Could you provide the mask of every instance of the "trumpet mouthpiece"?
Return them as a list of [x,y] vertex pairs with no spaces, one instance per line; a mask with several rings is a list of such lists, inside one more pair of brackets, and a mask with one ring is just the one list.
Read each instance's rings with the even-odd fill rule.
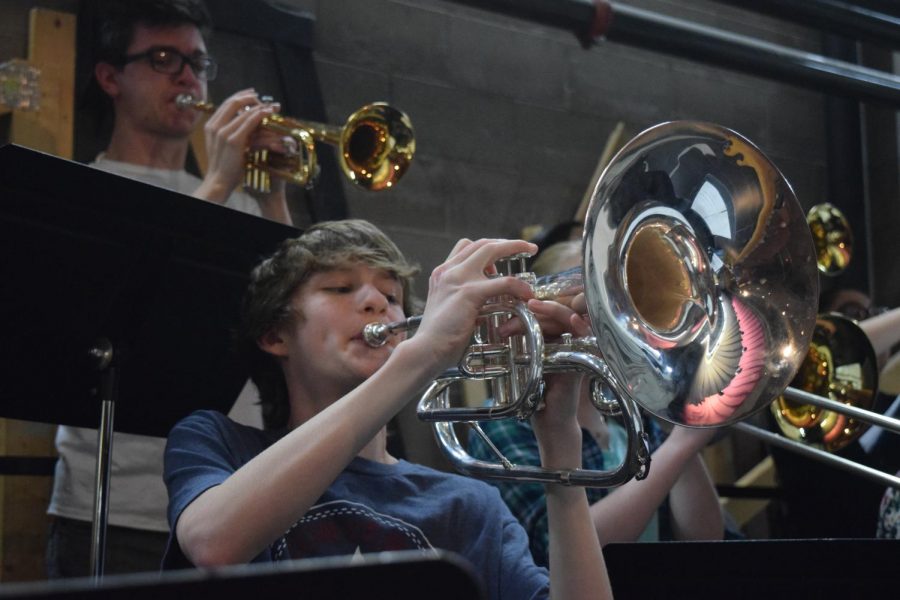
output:
[[176,97],[175,102],[176,106],[183,109],[188,108],[193,108],[195,103],[195,98],[190,94],[183,93],[185,94],[180,94]]
[[176,96],[175,101],[176,106],[181,109],[193,109],[208,113],[212,112],[215,108],[215,105],[205,100],[195,98],[193,95],[187,93],[183,93]]

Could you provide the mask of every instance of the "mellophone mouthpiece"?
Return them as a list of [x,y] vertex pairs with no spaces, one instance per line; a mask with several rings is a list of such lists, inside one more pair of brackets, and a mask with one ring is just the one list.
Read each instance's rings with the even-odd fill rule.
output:
[[421,320],[422,316],[414,316],[403,320],[390,323],[374,322],[366,325],[363,330],[363,340],[370,346],[375,348],[383,346],[391,335],[415,329],[419,324]]

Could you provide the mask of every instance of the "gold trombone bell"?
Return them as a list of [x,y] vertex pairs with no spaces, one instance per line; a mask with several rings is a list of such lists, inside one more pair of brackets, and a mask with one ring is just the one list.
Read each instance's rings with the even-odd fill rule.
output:
[[[792,383],[793,387],[863,410],[872,410],[874,402],[878,376],[875,352],[864,331],[850,319],[836,314],[826,314],[818,317],[807,356]],[[868,428],[867,424],[851,416],[810,404],[800,403],[781,396],[771,404],[771,410],[782,433],[788,438],[799,442],[816,444],[831,452],[842,449],[860,436]]]

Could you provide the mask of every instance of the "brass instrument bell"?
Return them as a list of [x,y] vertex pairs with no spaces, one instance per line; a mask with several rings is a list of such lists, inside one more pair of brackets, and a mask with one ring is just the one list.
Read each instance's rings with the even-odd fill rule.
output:
[[829,203],[823,203],[814,206],[807,212],[807,220],[815,247],[817,264],[820,273],[829,277],[838,275],[844,271],[851,261],[853,248],[853,240],[852,231],[847,220],[841,211],[835,206]]
[[[851,406],[870,411],[874,403],[878,375],[875,351],[864,331],[852,320],[837,314],[826,314],[818,317],[806,358],[790,386]],[[842,449],[860,436],[868,428],[866,424],[853,417],[813,405],[794,401],[780,395],[771,405],[771,410],[782,433],[790,439],[820,446],[830,452]]]
[[[343,126],[335,126],[292,118],[276,113],[263,118],[260,127],[277,133],[294,141],[296,149],[283,154],[266,149],[248,149],[244,186],[252,191],[266,193],[270,191],[272,175],[293,184],[304,186],[309,185],[315,177],[318,169],[315,142],[324,142],[338,147],[339,163],[344,174],[354,184],[371,192],[391,188],[407,170],[415,152],[415,136],[409,117],[401,111],[383,102],[376,102],[365,105],[350,115]],[[216,108],[209,102],[196,99],[188,94],[180,94],[175,101],[179,107],[211,112]]]

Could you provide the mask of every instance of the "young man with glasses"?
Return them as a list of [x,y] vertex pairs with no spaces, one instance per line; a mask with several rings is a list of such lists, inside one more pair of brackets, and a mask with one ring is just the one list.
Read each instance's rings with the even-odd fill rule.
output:
[[[225,100],[204,126],[209,166],[202,180],[184,171],[190,136],[200,117],[197,111],[180,109],[174,101],[182,92],[206,99],[207,82],[216,76],[216,62],[208,55],[205,40],[211,26],[209,15],[199,0],[125,0],[100,5],[94,76],[101,90],[109,97],[114,111],[113,131],[108,145],[91,166],[277,221],[291,223],[282,184],[273,183],[273,193],[253,197],[237,189],[243,178],[243,159],[247,146],[263,144],[278,151],[280,141],[256,132],[261,119],[277,107],[261,103],[253,89],[241,90]],[[165,439],[116,434],[114,439],[105,573],[158,570],[168,535],[166,490],[162,482],[162,461]],[[89,576],[97,431],[64,426],[57,433],[56,444],[59,455],[49,512],[53,517],[46,556],[49,577]],[[243,419],[261,423],[257,408],[245,399],[238,402],[250,414]]]

